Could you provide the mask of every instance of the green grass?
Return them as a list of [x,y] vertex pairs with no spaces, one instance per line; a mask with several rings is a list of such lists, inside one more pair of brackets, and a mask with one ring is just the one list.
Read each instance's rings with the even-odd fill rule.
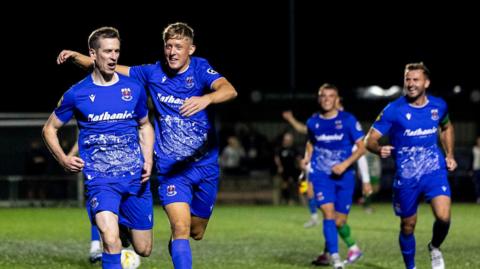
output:
[[[321,226],[306,230],[301,226],[308,218],[307,208],[301,207],[237,206],[218,206],[215,210],[203,241],[192,242],[194,268],[214,269],[219,268],[277,268],[313,268],[309,262],[320,253],[324,244]],[[0,268],[101,268],[89,264],[87,260],[89,245],[89,224],[85,210],[77,208],[64,208],[20,209],[0,209]],[[358,268],[387,269],[404,268],[397,240],[399,220],[394,216],[390,204],[378,204],[374,214],[367,215],[358,206],[352,209],[349,222],[354,236],[365,254],[363,259],[347,268]],[[455,204],[453,208],[453,220],[450,233],[442,247],[447,268],[480,268],[479,250],[480,246],[480,236],[477,231],[480,224],[480,206],[472,204]],[[169,236],[169,225],[161,208],[155,208],[155,233],[154,250],[151,257],[142,259],[142,268],[173,268],[166,247]],[[430,238],[433,218],[428,205],[422,205],[419,210],[419,217],[416,230],[417,250],[416,260],[417,268],[430,268],[428,252],[426,246]],[[341,254],[345,256],[346,250],[345,245],[340,241]]]

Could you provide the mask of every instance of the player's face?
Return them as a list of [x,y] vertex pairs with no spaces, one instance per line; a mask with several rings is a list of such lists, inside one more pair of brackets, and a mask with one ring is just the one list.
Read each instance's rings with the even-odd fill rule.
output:
[[429,87],[430,81],[425,75],[424,76],[423,70],[412,70],[405,73],[404,84],[404,86],[405,92],[408,98],[415,99],[425,95],[425,90]]
[[333,89],[324,88],[319,91],[318,100],[321,107],[325,112],[330,112],[336,109],[337,99],[338,99],[338,95],[337,91]]
[[113,75],[116,67],[120,52],[120,41],[116,38],[99,38],[100,47],[96,50],[91,49],[90,52],[95,61],[95,67],[99,69],[101,73]]
[[182,72],[186,70],[190,62],[189,56],[193,54],[195,47],[192,43],[192,40],[189,38],[172,38],[165,41],[164,52],[169,68],[177,72]]

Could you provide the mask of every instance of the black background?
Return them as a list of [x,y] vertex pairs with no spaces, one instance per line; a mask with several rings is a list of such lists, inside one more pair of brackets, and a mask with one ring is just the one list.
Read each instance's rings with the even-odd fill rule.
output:
[[[480,51],[478,10],[470,6],[451,5],[423,5],[418,2],[383,5],[342,3],[332,4],[315,4],[311,1],[270,1],[263,3],[259,1],[161,1],[151,2],[133,1],[129,3],[109,2],[87,2],[50,6],[18,2],[13,10],[3,9],[10,15],[2,17],[3,74],[0,112],[51,112],[64,91],[87,74],[71,64],[57,66],[54,59],[63,48],[87,53],[87,36],[92,30],[106,25],[118,28],[122,38],[122,51],[120,63],[128,65],[151,63],[163,58],[161,32],[168,23],[184,20],[195,29],[196,56],[206,57],[214,68],[229,79],[239,92],[239,98],[230,104],[221,106],[227,119],[237,120],[268,119],[283,109],[292,108],[307,116],[316,108],[315,100],[296,98],[302,93],[314,94],[323,82],[338,84],[344,97],[347,109],[353,111],[361,119],[372,119],[388,101],[362,101],[355,98],[353,89],[360,86],[377,85],[387,88],[393,85],[402,85],[403,69],[406,63],[422,61],[432,70],[431,92],[447,99],[452,116],[464,120],[477,120],[478,105],[469,101],[470,91],[480,88]],[[283,95],[291,94],[294,99],[264,98],[260,103],[251,103],[250,96],[253,91]],[[293,15],[294,25],[294,48],[290,42],[289,19]],[[465,90],[455,96],[451,91],[456,84]],[[294,63],[290,61],[290,51],[294,52]]]

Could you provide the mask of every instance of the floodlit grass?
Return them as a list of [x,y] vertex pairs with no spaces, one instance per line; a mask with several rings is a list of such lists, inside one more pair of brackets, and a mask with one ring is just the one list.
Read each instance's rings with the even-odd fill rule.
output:
[[[321,226],[305,230],[302,225],[308,218],[308,210],[303,207],[243,206],[218,206],[215,210],[204,239],[198,242],[192,241],[194,268],[239,268],[313,268],[309,263],[322,251],[324,243]],[[100,265],[91,266],[88,261],[90,230],[87,216],[84,209],[76,208],[15,208],[13,209],[0,209],[0,268],[100,268]],[[352,228],[352,233],[365,254],[361,261],[347,268],[359,268],[387,269],[404,268],[397,240],[400,221],[395,217],[389,204],[376,204],[374,213],[369,215],[356,205],[352,210],[349,221]],[[442,247],[447,268],[480,268],[479,252],[480,248],[480,236],[477,229],[480,225],[480,206],[473,204],[453,204],[453,220],[450,233]],[[157,207],[155,211],[155,241],[154,250],[151,257],[142,259],[142,268],[173,268],[166,248],[169,235],[169,226],[162,209]],[[428,205],[423,204],[419,210],[419,217],[416,230],[417,250],[416,260],[418,268],[430,268],[429,256],[426,246],[430,239],[433,218]],[[346,246],[340,241],[341,255],[346,256]]]

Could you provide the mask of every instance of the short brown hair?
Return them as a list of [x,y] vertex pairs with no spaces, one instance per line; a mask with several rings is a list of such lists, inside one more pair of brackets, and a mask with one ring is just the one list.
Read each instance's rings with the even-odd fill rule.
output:
[[163,38],[164,42],[165,42],[170,39],[174,38],[175,39],[190,38],[193,43],[194,35],[194,31],[190,26],[185,23],[181,22],[177,22],[175,23],[170,24],[164,29],[163,34]]
[[416,63],[410,63],[405,66],[405,73],[410,72],[408,71],[418,70],[422,70],[424,74],[427,79],[430,79],[430,71],[425,65],[423,62],[420,62]]
[[95,50],[99,48],[100,46],[99,39],[102,38],[115,38],[119,40],[120,40],[120,37],[119,32],[116,28],[112,27],[102,27],[93,31],[90,35],[88,39],[88,43],[89,49],[93,49]]

